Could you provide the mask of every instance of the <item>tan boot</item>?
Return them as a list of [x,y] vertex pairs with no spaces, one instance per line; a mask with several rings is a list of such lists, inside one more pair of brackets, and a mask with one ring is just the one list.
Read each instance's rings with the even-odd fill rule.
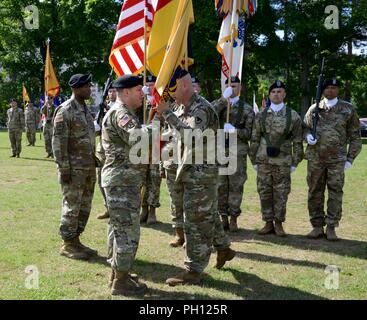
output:
[[148,207],[149,206],[142,206],[142,209],[140,217],[140,223],[144,223],[147,222],[148,214],[149,214]]
[[144,284],[134,280],[129,274],[128,272],[124,272],[114,271],[114,279],[112,283],[111,290],[111,294],[114,295],[120,295],[129,296],[140,295],[144,294],[147,290],[147,286]]
[[336,234],[335,229],[335,227],[327,226],[326,229],[326,236],[327,240],[332,241],[338,241],[339,239]]
[[274,225],[272,221],[267,221],[269,222],[266,222],[265,226],[260,230],[258,232],[259,235],[264,235],[274,233]]
[[185,242],[184,233],[183,228],[175,228],[175,230],[176,234],[174,239],[170,242],[170,246],[175,247],[183,246]]
[[324,232],[323,227],[314,227],[312,231],[311,232],[307,234],[307,238],[312,239],[316,239],[320,238],[324,236]]
[[223,267],[226,262],[231,260],[235,257],[236,253],[235,251],[230,248],[228,248],[224,250],[218,250],[217,255],[217,261],[215,267],[215,268],[220,269]]
[[80,246],[81,249],[89,255],[93,256],[98,254],[97,250],[92,249],[86,246],[81,243],[79,237],[76,237],[75,239],[76,243]]
[[75,237],[74,239],[64,241],[63,244],[60,249],[60,255],[65,256],[72,259],[81,260],[88,260],[91,256],[88,254],[79,246],[78,241]]
[[97,218],[98,219],[102,220],[103,219],[108,219],[110,217],[108,211],[107,211],[103,213],[98,215]]
[[149,225],[151,224],[155,224],[157,223],[156,214],[156,208],[151,206],[149,208],[149,212],[147,220],[147,224]]
[[227,231],[229,230],[229,223],[228,216],[226,215],[221,215],[222,222],[224,230]]
[[176,277],[169,278],[166,280],[166,284],[170,286],[182,285],[187,284],[194,285],[198,285],[201,283],[200,274],[194,271],[185,271],[181,273],[175,276]]
[[237,217],[233,216],[230,217],[229,227],[229,231],[231,232],[235,232],[239,230],[237,224]]
[[283,222],[275,222],[274,230],[276,235],[280,237],[285,237],[286,235],[286,234],[283,228],[282,223]]

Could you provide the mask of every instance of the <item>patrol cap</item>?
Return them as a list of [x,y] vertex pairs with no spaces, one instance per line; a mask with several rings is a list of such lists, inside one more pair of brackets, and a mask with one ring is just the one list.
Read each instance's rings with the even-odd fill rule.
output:
[[112,84],[112,88],[121,89],[125,89],[134,87],[139,85],[143,85],[143,81],[142,77],[137,76],[130,74],[126,75],[124,75],[115,80]]
[[281,88],[286,89],[285,85],[282,81],[278,80],[276,80],[269,88],[268,94],[270,94],[271,91],[276,88]]
[[155,76],[151,75],[147,75],[146,81],[149,82],[155,83],[157,78]]
[[192,83],[195,84],[199,84],[200,83],[198,78],[196,76],[192,76],[191,79],[192,79]]
[[18,101],[14,98],[12,98],[8,101],[11,103],[12,102],[16,102]]
[[323,88],[323,92],[325,90],[327,86],[335,86],[339,88],[340,88],[341,84],[342,86],[341,82],[334,77],[334,78],[329,79],[325,79],[323,83],[322,90]]
[[72,75],[69,81],[69,86],[72,88],[79,88],[85,85],[86,84],[91,82],[92,76],[91,74],[74,74],[76,75]]
[[[238,76],[232,76],[231,79],[231,83],[241,83],[241,81]],[[225,84],[228,84],[229,80],[228,77],[225,82]]]

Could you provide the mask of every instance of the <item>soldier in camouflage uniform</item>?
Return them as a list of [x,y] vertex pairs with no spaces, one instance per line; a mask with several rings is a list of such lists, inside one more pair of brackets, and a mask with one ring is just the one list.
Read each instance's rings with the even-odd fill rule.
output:
[[[160,164],[150,164],[147,169],[143,182],[142,210],[140,218],[140,223],[154,224],[157,222],[156,215],[156,208],[160,208],[160,187],[161,183]],[[153,99],[152,95],[152,91],[156,81],[156,77],[149,75],[147,77],[146,85],[143,89],[143,93],[147,95],[147,106],[146,110],[148,118],[151,112]]]
[[[237,133],[237,171],[232,175],[220,175],[218,187],[218,200],[219,212],[222,218],[224,229],[229,230],[233,232],[238,230],[237,219],[241,212],[241,204],[243,196],[244,185],[247,179],[247,157],[249,146],[249,141],[251,138],[252,127],[255,115],[251,106],[240,98],[241,88],[240,79],[237,77],[232,77],[231,82],[231,86],[226,89],[223,97],[211,103],[219,114],[220,128],[223,129],[225,124],[228,104],[228,98],[230,98],[231,107],[230,111],[229,124],[232,129],[236,129]],[[224,84],[228,85],[228,78]],[[230,215],[230,221],[227,220]]]
[[34,107],[32,102],[28,102],[27,106],[25,110],[25,121],[27,138],[29,143],[28,146],[35,146],[36,138],[36,134],[37,126],[39,122],[39,113],[38,109]]
[[266,223],[264,227],[258,233],[262,235],[273,233],[282,237],[286,235],[282,225],[286,217],[286,207],[288,196],[291,190],[291,174],[296,168],[303,158],[302,129],[302,123],[301,119],[297,113],[283,103],[286,94],[284,84],[280,81],[276,81],[269,89],[270,106],[265,108],[261,113],[257,114],[254,123],[249,156],[257,173],[257,187],[261,203],[262,218]]
[[[323,89],[324,99],[320,102],[315,140],[311,132],[313,125],[313,117],[316,105],[312,105],[309,109],[304,118],[305,132],[305,136],[308,143],[305,156],[308,161],[307,174],[307,181],[309,189],[308,194],[308,207],[310,219],[313,229],[307,236],[314,239],[324,236],[324,226],[326,223],[326,236],[328,240],[333,241],[338,240],[335,229],[339,224],[342,214],[342,203],[344,180],[344,171],[351,167],[354,160],[361,151],[362,145],[360,134],[360,129],[359,118],[355,109],[351,104],[338,98],[340,82],[334,78],[326,80],[323,85]],[[327,187],[329,196],[327,204],[327,214],[325,215],[324,208],[325,194],[326,185]]]
[[91,75],[75,74],[70,79],[69,84],[73,92],[72,97],[59,106],[55,112],[55,116],[53,122],[53,129],[52,146],[55,156],[55,160],[58,166],[59,178],[63,195],[60,230],[60,234],[63,240],[62,246],[60,250],[60,254],[69,258],[85,260],[98,253],[97,252],[83,245],[80,241],[79,237],[85,229],[90,214],[96,179],[95,156],[95,130],[92,115],[85,104],[85,100],[89,98],[91,93]]
[[47,155],[47,158],[53,158],[52,139],[52,133],[53,127],[52,120],[54,115],[55,109],[55,108],[52,101],[52,97],[48,97],[48,98],[41,110],[41,114],[45,115],[45,120],[43,128],[43,134],[45,142],[45,147]]
[[[172,278],[167,279],[166,283],[173,287],[179,284],[197,284],[201,282],[200,275],[208,264],[213,243],[217,250],[217,268],[221,268],[225,262],[233,259],[235,252],[229,248],[229,241],[224,232],[222,225],[219,222],[221,237],[214,235],[216,221],[219,221],[217,191],[218,168],[216,164],[208,164],[206,151],[208,145],[204,141],[203,148],[203,164],[183,164],[178,167],[177,172],[176,183],[181,183],[182,191],[184,221],[183,225],[186,243],[185,271]],[[168,103],[161,102],[157,109],[158,113],[163,116],[170,127],[180,132],[183,138],[183,130],[197,129],[201,132],[207,129],[216,131],[218,127],[218,119],[215,111],[209,102],[195,93],[192,84],[191,78],[187,71],[183,70],[179,77],[175,97],[176,102],[179,106],[174,113]],[[188,154],[188,147],[185,146],[184,156]],[[193,150],[193,159],[197,156]]]
[[147,286],[139,282],[137,278],[130,273],[133,265],[140,238],[140,229],[139,216],[141,197],[140,191],[147,164],[133,164],[129,159],[130,150],[136,142],[129,142],[130,135],[134,129],[141,129],[141,124],[135,112],[143,106],[142,78],[131,75],[124,75],[116,80],[112,86],[117,89],[117,103],[108,111],[103,120],[102,127],[102,143],[106,159],[102,171],[102,186],[105,190],[110,221],[114,235],[114,244],[112,261],[111,288],[112,295],[129,295],[142,294],[146,292]]
[[22,148],[21,142],[22,138],[22,134],[25,125],[23,111],[17,107],[17,101],[14,99],[10,99],[10,107],[7,111],[7,126],[9,134],[9,138],[11,143],[12,155],[11,157],[15,157],[19,158]]

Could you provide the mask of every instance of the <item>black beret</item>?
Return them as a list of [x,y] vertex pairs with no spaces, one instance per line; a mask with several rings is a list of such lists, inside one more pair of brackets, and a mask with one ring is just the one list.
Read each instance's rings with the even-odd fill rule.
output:
[[335,78],[331,78],[333,79],[325,79],[323,83],[322,90],[323,88],[323,92],[325,90],[327,86],[335,86],[339,88],[342,85],[340,81]]
[[12,102],[16,102],[18,101],[14,98],[11,98],[9,102],[11,103]]
[[112,87],[118,89],[125,89],[134,87],[139,85],[143,85],[143,78],[141,77],[130,74],[129,74],[121,76],[112,83]]
[[182,78],[188,74],[190,73],[186,70],[184,69],[182,69],[179,73],[177,77],[177,79],[181,79]]
[[157,78],[156,77],[152,75],[148,75],[146,79],[147,82],[151,82],[155,83]]
[[[231,79],[231,83],[241,83],[241,81],[238,76],[232,76]],[[225,82],[225,84],[228,84],[229,80],[228,77]]]
[[92,76],[89,74],[74,74],[76,75],[72,75],[69,81],[69,86],[72,88],[79,88],[92,81]]
[[191,80],[192,78],[192,81],[193,85],[195,83],[199,84],[200,83],[198,78],[194,76],[192,76]]
[[276,88],[281,88],[286,89],[285,85],[282,81],[278,80],[276,80],[269,88],[268,94],[269,92],[269,95],[271,91]]

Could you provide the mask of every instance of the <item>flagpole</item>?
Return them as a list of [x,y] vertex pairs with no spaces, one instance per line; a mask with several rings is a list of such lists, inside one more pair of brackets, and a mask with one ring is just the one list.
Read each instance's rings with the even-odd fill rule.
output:
[[[231,86],[232,69],[233,61],[233,52],[234,34],[234,27],[233,29],[231,24],[231,31],[230,29],[231,35],[230,54],[230,60],[229,71],[228,84],[230,88]],[[228,99],[227,115],[226,118],[226,122],[229,123],[229,119],[231,106],[230,101],[230,96]],[[235,14],[233,11],[232,14]]]
[[[146,85],[146,78],[147,80],[146,74],[147,70],[146,66],[147,62],[147,25],[146,21],[147,13],[146,1],[144,4],[145,5],[144,12],[144,80],[143,82],[145,87]],[[147,109],[146,104],[147,106],[147,98],[145,94],[144,93],[143,110],[143,123],[146,124],[147,124],[146,113]]]
[[[49,75],[46,75],[45,82],[44,102],[45,110],[46,114],[45,112],[46,122],[47,120],[48,115],[48,111],[47,107],[46,102],[48,102],[48,94],[47,89],[49,86]],[[49,50],[50,43],[50,39],[49,37],[46,41],[47,45],[46,52],[46,59],[45,68],[45,72],[46,74],[47,66],[47,55],[51,54],[50,53],[50,48]]]

